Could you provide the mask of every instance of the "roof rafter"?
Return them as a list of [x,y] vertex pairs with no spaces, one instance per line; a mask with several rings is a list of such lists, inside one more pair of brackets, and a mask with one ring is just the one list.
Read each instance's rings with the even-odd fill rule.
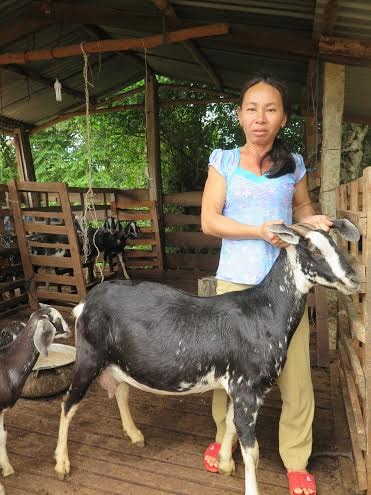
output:
[[328,0],[323,12],[323,15],[321,29],[321,35],[332,35],[335,27],[336,20],[338,8],[338,0]]
[[0,47],[11,43],[23,37],[33,33],[48,26],[53,22],[47,19],[38,19],[27,17],[21,19],[12,23],[6,27],[2,27],[0,34]]
[[[228,25],[220,23],[189,28],[168,32],[165,39],[162,33],[142,38],[120,39],[85,42],[83,46],[85,53],[101,53],[121,51],[127,51],[133,49],[147,49],[152,48],[166,44],[181,42],[193,38],[197,38],[227,34],[229,29]],[[24,64],[35,61],[47,60],[63,58],[74,56],[80,56],[82,51],[81,43],[67,46],[36,50],[17,53],[9,53],[0,55],[0,65],[5,65],[14,63],[19,64]]]
[[[205,70],[212,82],[219,90],[223,89],[220,77],[216,72],[200,49],[197,45],[195,41],[186,41],[182,43],[190,53],[196,62]],[[177,15],[173,7],[168,0],[152,0],[156,7],[161,11],[168,21],[172,28],[180,28],[184,26],[182,21]]]

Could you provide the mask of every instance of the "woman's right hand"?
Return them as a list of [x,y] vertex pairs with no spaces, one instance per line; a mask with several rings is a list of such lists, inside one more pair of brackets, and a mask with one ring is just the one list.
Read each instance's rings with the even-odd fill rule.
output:
[[282,220],[271,220],[273,221],[268,221],[264,223],[258,227],[258,234],[260,239],[264,240],[269,243],[278,248],[283,248],[285,247],[289,244],[281,239],[269,229],[269,226],[276,224],[282,224],[285,222]]

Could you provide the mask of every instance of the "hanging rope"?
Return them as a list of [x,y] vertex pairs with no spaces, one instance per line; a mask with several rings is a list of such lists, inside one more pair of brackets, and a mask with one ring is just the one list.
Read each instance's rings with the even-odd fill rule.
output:
[[[88,71],[92,74],[88,61],[88,56],[83,47],[83,41],[80,45],[84,61],[83,72],[85,91],[85,101],[86,141],[88,164],[88,189],[86,193],[82,221],[82,237],[83,251],[86,262],[89,254],[89,247],[88,230],[89,226],[88,221],[88,216],[97,223],[97,217],[94,202],[93,179],[92,154],[91,147],[91,134],[90,115],[89,111],[90,105],[89,86],[94,87],[93,83],[89,82]],[[96,231],[93,237],[93,246],[98,254],[99,250],[95,242]],[[104,279],[104,274],[100,265],[98,265],[101,277],[101,283]]]

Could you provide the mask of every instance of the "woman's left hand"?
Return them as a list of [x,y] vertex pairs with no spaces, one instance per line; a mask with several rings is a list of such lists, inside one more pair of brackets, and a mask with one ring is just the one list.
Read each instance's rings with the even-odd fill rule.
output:
[[303,218],[299,221],[302,223],[306,223],[311,225],[315,228],[317,229],[321,229],[327,232],[331,229],[330,228],[333,224],[333,223],[329,218],[328,216],[324,215],[314,215]]

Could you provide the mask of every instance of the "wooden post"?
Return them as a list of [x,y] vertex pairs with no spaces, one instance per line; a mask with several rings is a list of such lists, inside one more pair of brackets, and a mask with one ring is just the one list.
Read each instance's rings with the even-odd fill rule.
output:
[[[24,128],[18,128],[14,130],[14,135],[16,152],[16,156],[19,176],[20,180],[25,181],[36,182],[36,178],[31,148],[30,143],[29,135]],[[39,204],[39,195],[36,193],[27,193],[26,197],[29,206],[33,207]]]
[[324,67],[324,84],[323,107],[322,113],[323,117],[323,137],[322,152],[321,175],[321,189],[320,200],[322,208],[322,212],[333,218],[336,218],[336,203],[335,188],[340,184],[340,165],[342,122],[344,103],[345,66],[341,65],[326,63]]
[[20,180],[26,181],[30,181],[35,182],[36,180],[34,166],[29,137],[28,133],[26,132],[24,128],[18,128],[14,130],[15,138],[15,143],[17,160],[19,176]]
[[364,209],[366,212],[366,229],[367,234],[363,238],[363,249],[366,261],[366,281],[365,306],[364,310],[366,334],[365,351],[365,363],[364,363],[366,382],[366,398],[364,415],[366,419],[366,433],[367,443],[366,460],[367,482],[367,492],[371,494],[371,345],[369,333],[371,322],[371,268],[367,262],[370,259],[371,251],[371,168],[369,167],[364,170],[364,188],[363,192],[364,198]]
[[146,126],[148,171],[149,187],[149,198],[157,203],[158,217],[158,222],[160,231],[161,247],[162,255],[164,245],[163,241],[164,231],[162,185],[160,153],[159,113],[158,83],[154,74],[148,72],[146,81],[145,100]]

